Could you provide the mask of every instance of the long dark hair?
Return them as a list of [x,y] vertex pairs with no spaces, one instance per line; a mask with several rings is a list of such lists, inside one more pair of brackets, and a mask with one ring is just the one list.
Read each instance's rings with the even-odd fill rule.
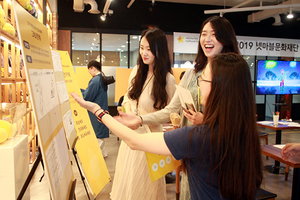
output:
[[[167,39],[163,31],[157,28],[153,28],[142,31],[141,38],[145,37],[149,44],[151,52],[155,57],[155,63],[153,69],[153,83],[152,94],[154,101],[153,107],[156,109],[162,109],[167,105],[168,97],[166,90],[166,77],[169,71],[171,74],[171,65],[167,43]],[[132,87],[130,88],[128,93],[130,98],[134,100],[138,100],[141,94],[143,86],[146,80],[149,67],[147,64],[144,64],[141,56],[139,53],[137,64],[139,65],[136,76],[131,80]]]
[[[225,53],[214,56],[210,62],[212,75],[211,90],[206,102],[203,123],[210,131],[199,133],[204,135],[204,139],[203,143],[209,144],[208,153],[209,151],[209,177],[217,175],[218,188],[222,197],[228,199],[255,199],[256,190],[259,188],[262,181],[263,175],[261,152],[258,133],[256,123],[255,103],[249,67],[245,60],[240,55],[233,53]],[[199,155],[199,164],[204,156],[201,154],[207,150],[201,148]]]
[[201,47],[200,42],[201,34],[204,27],[208,22],[210,22],[212,27],[215,32],[216,39],[223,45],[223,49],[222,49],[221,53],[233,52],[239,54],[240,54],[239,48],[238,47],[238,43],[236,37],[235,32],[231,24],[228,20],[223,17],[215,16],[211,16],[213,17],[210,17],[204,21],[201,27],[200,36],[198,46],[198,50],[197,55],[195,61],[195,72],[199,72],[200,70],[204,69],[207,63],[207,58],[204,53]]

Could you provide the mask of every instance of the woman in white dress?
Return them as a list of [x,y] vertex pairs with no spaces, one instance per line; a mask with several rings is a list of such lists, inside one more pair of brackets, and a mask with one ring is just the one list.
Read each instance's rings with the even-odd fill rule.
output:
[[[134,67],[130,75],[128,91],[124,97],[123,105],[127,113],[134,113],[138,115],[144,115],[148,113],[154,112],[163,108],[170,102],[176,89],[175,79],[171,73],[171,66],[166,36],[163,31],[157,28],[153,28],[142,31],[139,52],[138,65]],[[153,182],[151,182],[146,159],[145,152],[141,151],[134,151],[129,148],[126,143],[121,142],[116,163],[116,167],[111,194],[111,199],[116,200],[166,200],[166,187],[165,178],[163,177]],[[162,131],[161,125],[144,125],[139,127],[135,132],[142,133],[157,131]]]

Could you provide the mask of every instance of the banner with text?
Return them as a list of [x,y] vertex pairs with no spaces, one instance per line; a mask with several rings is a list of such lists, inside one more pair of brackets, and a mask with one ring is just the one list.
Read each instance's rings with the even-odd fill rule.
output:
[[[300,57],[300,52],[299,48],[300,44],[300,40],[291,39],[273,38],[254,37],[242,36],[237,36],[238,46],[242,55],[261,56],[267,56],[290,57]],[[174,45],[174,53],[190,53],[197,54],[200,33],[190,33],[174,32],[173,35],[174,35],[173,39]]]
[[22,54],[24,62],[26,77],[28,85],[30,100],[34,113],[34,118],[36,122],[36,129],[38,136],[42,157],[45,169],[45,173],[48,178],[49,190],[52,200],[65,200],[70,198],[72,190],[71,189],[74,178],[64,130],[60,108],[60,103],[56,85],[55,73],[53,66],[47,27],[32,16],[14,0],[12,6],[13,6],[15,13],[20,44],[22,48]]
[[[111,179],[99,145],[96,138],[94,131],[89,118],[87,110],[79,106],[79,104],[71,97],[69,100],[74,122],[75,127],[78,138],[76,144],[76,148],[86,176],[89,184],[93,193],[94,197],[96,197],[104,187]],[[67,51],[56,51],[60,53],[61,62],[65,81],[68,93],[74,92],[75,93],[82,97],[82,96],[69,55]]]

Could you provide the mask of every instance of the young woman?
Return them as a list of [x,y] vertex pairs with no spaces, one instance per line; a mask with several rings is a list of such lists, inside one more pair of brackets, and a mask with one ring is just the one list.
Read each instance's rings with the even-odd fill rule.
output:
[[202,124],[198,125],[188,126],[165,133],[139,134],[118,122],[103,110],[96,104],[85,101],[76,94],[71,94],[80,105],[94,113],[98,116],[98,120],[102,122],[132,148],[132,149],[167,155],[172,155],[177,159],[184,159],[184,169],[188,175],[191,199],[227,199],[250,200],[256,198],[256,192],[259,188],[262,181],[263,171],[258,132],[256,128],[255,109],[255,104],[249,67],[246,62],[240,55],[233,53],[227,53],[214,56],[208,64],[201,75],[197,78],[197,82],[202,93],[202,102],[205,106]]
[[[133,113],[143,115],[162,109],[169,103],[176,89],[176,84],[175,79],[171,73],[171,66],[166,36],[163,31],[157,28],[149,29],[142,31],[139,52],[138,63],[133,69],[129,79],[129,85],[127,94],[124,97],[123,105],[127,113]],[[164,177],[151,183],[145,153],[141,151],[132,151],[125,142],[121,142],[116,163],[116,169],[112,186],[111,199],[116,200],[138,200],[143,199],[148,200],[166,200],[166,185]],[[155,131],[162,131],[161,125],[153,125],[155,126],[145,125],[140,127],[135,131],[140,134]]]
[[[209,60],[219,53],[233,52],[239,54],[238,44],[234,30],[232,26],[228,20],[222,17],[216,16],[212,16],[203,22],[200,33],[197,57],[196,56],[194,69],[188,69],[178,85],[187,89],[191,92],[197,112],[190,110],[190,114],[181,111],[181,102],[178,94],[176,92],[169,105],[162,110],[144,115],[140,114],[142,116],[131,115],[131,119],[127,121],[123,120],[119,122],[133,129],[137,128],[142,124],[146,124],[151,125],[159,123],[166,123],[170,121],[170,113],[177,113],[181,112],[181,126],[196,124],[201,124],[203,117],[202,111],[203,113],[204,108],[200,106],[201,93],[198,91],[197,82],[197,78],[202,72],[202,71],[206,66]],[[189,200],[190,197],[187,177],[183,172],[181,180],[180,200]],[[121,117],[124,113],[120,113]]]

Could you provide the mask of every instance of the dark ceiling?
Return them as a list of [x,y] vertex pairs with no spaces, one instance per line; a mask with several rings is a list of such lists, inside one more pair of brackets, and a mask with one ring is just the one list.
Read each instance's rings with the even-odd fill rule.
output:
[[[217,6],[199,5],[157,2],[152,6],[150,1],[140,0],[136,0],[129,9],[127,6],[129,0],[113,0],[109,8],[115,12],[112,15],[107,17],[106,21],[100,21],[100,14],[91,14],[86,11],[90,9],[90,6],[86,4],[84,12],[74,12],[73,7],[73,0],[57,0],[59,23],[59,29],[69,29],[73,30],[84,29],[91,29],[98,32],[127,32],[138,33],[149,26],[157,26],[167,33],[178,32],[189,32],[198,33],[203,20],[213,15],[208,15],[204,14],[204,10],[217,9],[223,9],[224,7]],[[282,26],[273,26],[274,18],[269,18],[257,23],[247,23],[247,17],[251,12],[237,12],[235,13],[227,13],[223,15],[226,18],[232,23],[237,35],[244,36],[270,37],[281,38],[300,39],[300,28],[299,13],[291,20],[286,19],[286,15],[281,15]],[[100,11],[104,6],[106,0],[96,0]]]

